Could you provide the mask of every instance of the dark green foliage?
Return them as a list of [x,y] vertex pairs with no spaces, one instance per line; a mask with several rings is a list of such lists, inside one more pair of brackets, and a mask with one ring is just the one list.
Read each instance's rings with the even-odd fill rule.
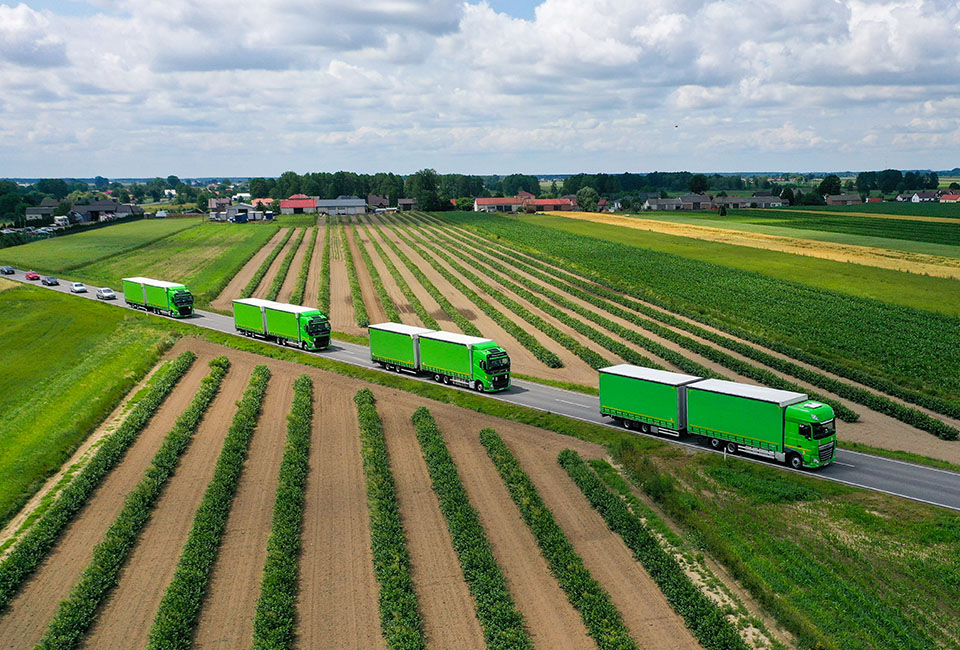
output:
[[367,270],[372,283],[388,320],[392,322],[400,322],[400,317],[395,305],[389,296],[385,288],[378,272],[369,253],[354,227],[354,232],[356,244]]
[[333,235],[331,231],[333,223],[328,214],[326,222],[323,251],[321,259],[321,266],[318,295],[318,308],[325,314],[330,314],[330,259],[331,243]]
[[386,253],[380,244],[371,234],[365,223],[361,223],[364,230],[375,249],[388,269],[395,282],[417,314],[424,326],[429,329],[439,330],[440,328],[435,318],[428,313],[419,299],[414,293],[393,262]]
[[0,613],[4,610],[27,577],[32,574],[46,557],[66,527],[70,523],[105,477],[120,461],[167,396],[195,361],[196,355],[188,350],[160,370],[152,386],[118,428],[104,440],[97,452],[65,489],[43,516],[0,564]]
[[302,304],[311,263],[316,242],[317,227],[314,227],[310,233],[307,247],[290,299],[290,304],[302,305]]
[[532,643],[524,628],[522,616],[515,606],[502,573],[493,555],[483,528],[462,484],[458,471],[434,419],[426,408],[420,407],[414,413],[412,418],[427,466],[453,541],[465,578],[476,603],[477,615],[481,623],[488,649],[510,649],[533,648]]
[[292,235],[294,230],[293,228],[289,228],[285,235],[261,264],[251,279],[241,292],[240,298],[249,298],[254,293],[276,257],[277,257]]
[[744,498],[754,504],[773,503],[785,503],[820,499],[820,493],[810,486],[783,481],[778,477],[769,477],[757,475],[741,468],[735,470],[728,467],[716,465],[706,467],[705,473],[722,485],[735,491]]
[[382,633],[390,649],[411,649],[426,648],[417,598],[410,572],[410,562],[392,474],[381,422],[376,410],[374,394],[366,388],[357,392],[354,398],[360,427],[362,459],[366,480],[374,569],[380,588],[379,601]]
[[140,482],[127,496],[122,510],[108,529],[103,539],[94,549],[92,559],[68,597],[60,603],[57,613],[37,647],[42,650],[77,648],[95,620],[100,607],[116,584],[122,569],[168,480],[173,474],[181,456],[188,446],[197,427],[215,396],[230,365],[229,360],[221,355],[210,362],[211,371],[204,379],[190,404],[177,420],[172,430],[168,433]]
[[281,290],[292,262],[304,238],[307,229],[303,228],[285,256],[272,281],[269,289],[266,295],[266,300],[276,300]]
[[309,464],[309,453],[313,412],[313,383],[309,376],[302,375],[294,381],[294,399],[288,419],[287,440],[281,465],[273,513],[272,528],[267,545],[267,554],[254,622],[254,650],[274,650],[294,647],[302,523],[304,500]]
[[622,621],[622,615],[611,602],[609,596],[592,577],[550,511],[540,497],[531,481],[498,434],[492,429],[483,429],[480,434],[480,438],[502,478],[521,514],[537,541],[542,555],[573,606],[579,611],[588,631],[601,650],[629,648],[638,648]]
[[354,262],[345,226],[341,224],[339,228],[350,287],[356,324],[360,327],[367,327],[370,323],[369,317],[364,302],[356,268]]

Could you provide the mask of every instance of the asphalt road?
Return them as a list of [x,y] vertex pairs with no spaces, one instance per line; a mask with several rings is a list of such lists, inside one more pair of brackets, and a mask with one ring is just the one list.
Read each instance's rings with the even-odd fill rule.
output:
[[[826,467],[802,473],[820,478],[893,495],[953,510],[960,511],[960,473],[932,468],[838,448],[834,463]],[[614,426],[608,418],[600,417],[598,397],[514,379],[511,390],[487,395],[492,399],[498,399],[524,406],[606,426]],[[316,354],[378,371],[383,371],[370,361],[368,347],[334,340],[328,349]],[[195,316],[181,321],[227,333],[235,333],[232,317],[198,310]],[[682,440],[659,438],[669,442],[719,454],[693,436]],[[23,271],[17,270],[14,275],[0,276],[40,286],[40,281],[26,281]],[[743,459],[777,466],[784,471],[797,471],[773,462],[744,455]],[[43,288],[69,293],[69,282],[64,282],[57,286]],[[88,292],[74,295],[94,300],[94,287],[88,287]],[[121,297],[107,303],[128,309]],[[407,375],[415,380],[430,381],[426,378]],[[842,423],[838,432],[842,438]]]

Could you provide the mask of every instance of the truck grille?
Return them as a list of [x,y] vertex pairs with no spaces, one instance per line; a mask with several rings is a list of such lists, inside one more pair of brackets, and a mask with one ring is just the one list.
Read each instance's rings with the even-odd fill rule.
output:
[[493,388],[503,388],[508,384],[509,378],[509,374],[504,374],[493,377],[491,381]]
[[821,462],[825,462],[830,461],[833,455],[835,443],[831,442],[825,445],[824,445],[819,448],[819,459]]

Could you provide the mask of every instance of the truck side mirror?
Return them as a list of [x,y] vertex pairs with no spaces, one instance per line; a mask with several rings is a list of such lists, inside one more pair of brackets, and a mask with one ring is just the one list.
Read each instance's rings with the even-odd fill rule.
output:
[[486,364],[485,360],[481,360],[479,363],[479,367],[483,370],[485,371],[486,369]]

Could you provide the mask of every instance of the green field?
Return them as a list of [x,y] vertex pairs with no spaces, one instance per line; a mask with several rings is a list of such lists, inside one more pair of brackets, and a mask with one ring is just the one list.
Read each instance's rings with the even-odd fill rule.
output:
[[941,203],[937,202],[923,203],[897,202],[884,202],[882,203],[870,203],[845,206],[792,206],[784,210],[797,210],[821,212],[856,212],[893,215],[910,215],[955,218],[960,219],[960,203]]
[[0,525],[6,522],[51,473],[56,471],[76,448],[155,363],[160,353],[173,339],[170,331],[142,316],[62,294],[0,281],[0,332],[5,343],[0,360],[0,490]]

